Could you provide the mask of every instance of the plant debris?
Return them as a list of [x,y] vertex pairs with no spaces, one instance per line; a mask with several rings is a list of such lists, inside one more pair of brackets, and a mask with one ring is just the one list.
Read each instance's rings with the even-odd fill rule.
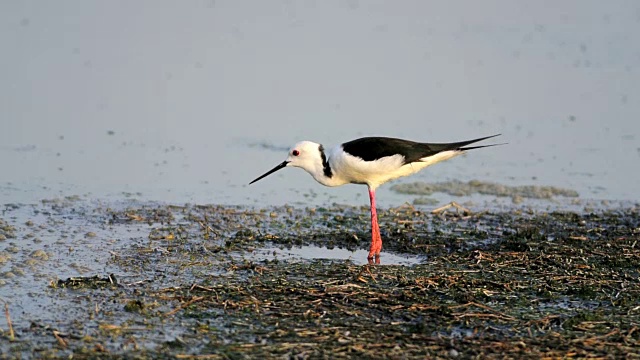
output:
[[51,285],[55,287],[68,288],[100,288],[112,286],[117,286],[117,280],[114,274],[109,275],[109,276],[102,278],[97,275],[89,277],[72,277],[65,280],[59,280],[54,284]]
[[[368,208],[340,206],[308,209],[289,207],[258,209],[224,206],[178,205],[147,205],[94,209],[90,212],[72,212],[95,224],[77,231],[82,241],[99,241],[105,229],[114,234],[132,234],[122,242],[113,242],[109,257],[99,266],[119,269],[115,276],[71,277],[48,289],[49,297],[67,305],[42,310],[59,312],[57,321],[33,320],[29,326],[16,326],[16,318],[26,315],[12,311],[13,334],[1,333],[0,349],[6,358],[176,358],[183,359],[220,358],[451,358],[554,358],[587,357],[614,358],[640,356],[640,218],[637,207],[591,213],[518,211],[473,213],[440,211],[435,214],[408,206],[378,211],[384,242],[381,265],[358,265],[349,260],[326,260],[318,256],[302,261],[256,259],[254,250],[265,247],[287,248],[308,245],[360,249],[368,247]],[[415,266],[385,265],[384,252],[421,255],[426,260]],[[92,230],[96,237],[83,236]],[[46,253],[59,256],[53,248]]]

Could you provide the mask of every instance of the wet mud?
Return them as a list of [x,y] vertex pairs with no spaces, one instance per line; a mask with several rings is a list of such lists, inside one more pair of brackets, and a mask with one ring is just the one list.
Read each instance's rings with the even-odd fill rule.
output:
[[[640,217],[638,205],[591,212],[546,212],[523,209],[510,211],[432,212],[408,205],[379,211],[383,240],[382,265],[368,265],[358,254],[365,254],[369,243],[368,208],[339,206],[320,208],[281,207],[264,209],[224,206],[173,205],[129,202],[105,204],[75,197],[30,205],[5,205],[0,217],[0,295],[6,306],[0,319],[1,358],[142,358],[193,359],[280,358],[542,358],[594,357],[611,358],[640,356]],[[331,249],[348,251],[341,259]]]

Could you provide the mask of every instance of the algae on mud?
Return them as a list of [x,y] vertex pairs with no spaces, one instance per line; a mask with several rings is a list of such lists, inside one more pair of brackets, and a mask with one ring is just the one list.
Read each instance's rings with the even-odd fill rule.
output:
[[574,198],[579,196],[578,191],[550,186],[527,185],[525,186],[510,186],[497,183],[475,180],[464,182],[454,180],[443,182],[434,183],[416,182],[395,184],[390,189],[402,194],[426,195],[430,195],[437,192],[445,193],[454,196],[468,196],[475,193],[486,195],[491,195],[501,197],[511,197],[516,203],[520,203],[522,198],[545,199],[551,199],[557,196]]
[[[113,269],[118,281],[105,286],[51,287],[44,292],[54,301],[45,311],[58,312],[54,321],[32,315],[31,324],[14,327],[16,339],[10,342],[5,330],[0,345],[4,357],[58,358],[72,356],[82,358],[170,358],[355,357],[571,357],[640,355],[639,222],[638,207],[584,214],[567,212],[544,213],[521,211],[464,215],[449,213],[433,214],[408,206],[379,211],[385,238],[385,251],[424,255],[427,260],[416,266],[358,266],[349,261],[311,259],[307,261],[255,260],[253,250],[267,246],[293,247],[304,244],[366,249],[368,229],[360,227],[368,217],[368,209],[358,207],[245,209],[241,207],[137,204],[93,208],[90,212],[69,211],[78,204],[69,203],[67,212],[50,212],[50,218],[79,216],[91,224],[76,232],[86,241],[100,241],[106,232],[138,235],[111,244],[110,257],[81,279],[107,284],[108,275],[99,269]],[[16,236],[21,236],[23,220],[8,213],[1,221],[16,228]],[[66,244],[51,245],[47,253],[55,254]],[[96,232],[96,237],[83,238],[88,231]],[[27,315],[11,312],[12,320]]]

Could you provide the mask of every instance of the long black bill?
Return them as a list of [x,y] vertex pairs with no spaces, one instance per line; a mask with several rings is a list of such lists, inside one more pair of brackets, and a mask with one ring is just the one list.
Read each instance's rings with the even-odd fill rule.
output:
[[288,162],[289,161],[284,161],[266,173],[260,176],[254,180],[249,183],[250,184],[252,184],[273,173],[287,166]]

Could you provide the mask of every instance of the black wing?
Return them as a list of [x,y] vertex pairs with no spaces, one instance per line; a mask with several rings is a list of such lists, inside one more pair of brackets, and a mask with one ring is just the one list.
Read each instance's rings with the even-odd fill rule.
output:
[[465,148],[464,146],[500,135],[500,134],[489,136],[460,142],[450,143],[422,143],[406,140],[393,138],[379,137],[367,137],[358,139],[342,144],[343,150],[353,156],[358,157],[366,161],[374,161],[384,157],[396,155],[401,155],[405,157],[404,164],[418,161],[422,158],[434,155],[443,151],[456,150],[462,151],[490,146],[492,145],[469,147]]

